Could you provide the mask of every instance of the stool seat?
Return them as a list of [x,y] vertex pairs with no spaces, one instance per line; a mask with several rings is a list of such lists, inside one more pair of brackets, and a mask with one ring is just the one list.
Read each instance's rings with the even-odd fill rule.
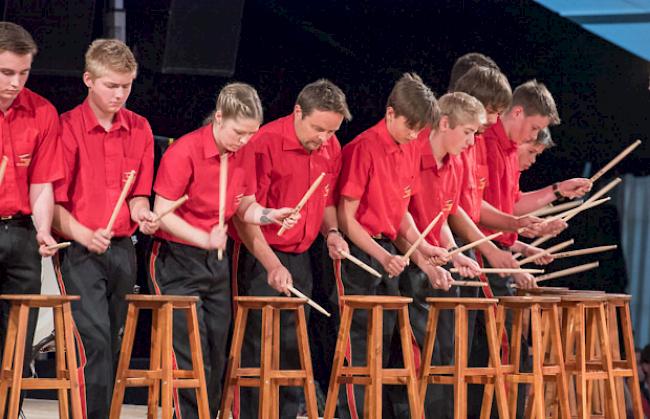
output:
[[601,294],[589,293],[586,294],[582,293],[576,293],[572,294],[567,294],[559,296],[561,300],[561,303],[567,303],[567,302],[571,303],[575,302],[588,303],[601,303],[607,301],[607,298],[605,294]]
[[537,288],[521,289],[517,289],[518,295],[522,296],[531,294],[534,295],[546,295],[550,294],[554,295],[557,294],[561,294],[570,292],[569,288],[565,287],[535,287]]
[[511,306],[523,306],[533,304],[550,304],[548,305],[556,304],[560,302],[560,296],[527,296],[504,296],[498,297],[499,303],[500,305]]
[[627,294],[605,294],[608,303],[616,302],[620,302],[622,303],[631,301],[632,296]]
[[430,297],[425,300],[430,305],[434,305],[441,309],[453,309],[455,306],[462,305],[470,310],[480,310],[486,307],[490,307],[495,305],[498,303],[498,299],[492,298],[456,298],[434,297]]
[[303,298],[290,297],[242,296],[236,296],[234,299],[238,306],[254,309],[260,309],[266,306],[270,305],[277,309],[287,310],[288,309],[295,309],[307,303],[307,299]]
[[[118,419],[121,413],[126,387],[148,387],[148,397],[147,418],[158,418],[158,405],[161,400],[163,418],[171,418],[173,409],[173,390],[180,388],[195,389],[199,419],[209,419],[208,399],[196,306],[199,297],[193,296],[161,295],[147,295],[134,294],[124,297],[128,303],[128,309],[110,409],[110,419]],[[138,316],[141,309],[152,309],[152,319],[149,369],[130,369],[130,364],[135,337]],[[176,369],[173,364],[173,310],[180,310],[185,313],[191,353],[192,370]]]
[[[0,415],[6,411],[8,418],[17,418],[19,413],[19,406],[21,390],[36,390],[57,389],[59,406],[59,417],[67,419],[70,410],[73,419],[82,419],[80,391],[78,379],[76,354],[73,335],[74,329],[71,306],[71,302],[79,300],[79,296],[71,295],[40,295],[2,294],[0,299],[10,302],[10,312],[7,326],[4,351],[0,371]],[[22,378],[26,348],[31,348],[31,343],[26,342],[30,308],[52,308],[54,325],[56,368],[56,378]],[[5,405],[9,396],[9,406]],[[72,400],[68,407],[68,398]]]
[[413,302],[412,298],[395,296],[376,296],[354,295],[345,295],[340,297],[340,300],[350,306],[356,308],[360,308],[377,306],[381,306],[385,309],[396,310]]

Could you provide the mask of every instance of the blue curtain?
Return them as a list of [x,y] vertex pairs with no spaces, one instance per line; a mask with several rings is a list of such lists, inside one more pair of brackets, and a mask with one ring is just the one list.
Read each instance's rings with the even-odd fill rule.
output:
[[636,177],[626,174],[621,185],[616,188],[615,198],[621,220],[621,243],[629,279],[627,292],[633,296],[631,303],[631,309],[636,345],[642,347],[650,342],[650,177]]

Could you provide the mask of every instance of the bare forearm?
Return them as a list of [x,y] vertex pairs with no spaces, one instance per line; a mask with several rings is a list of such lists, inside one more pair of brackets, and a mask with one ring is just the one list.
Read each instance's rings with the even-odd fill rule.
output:
[[516,202],[514,209],[514,215],[522,215],[527,214],[543,207],[556,200],[556,198],[552,186],[547,186],[547,187],[534,191],[523,193],[519,201]]
[[356,204],[352,202],[343,202],[339,204],[337,211],[339,226],[346,236],[358,247],[370,256],[379,261],[381,261],[388,256],[390,256],[388,252],[375,242],[369,234],[356,219],[355,215],[358,204],[356,200]]
[[[197,247],[204,249],[209,249],[209,233],[191,225],[179,216],[172,212],[163,217],[160,221],[160,229],[184,241],[188,242]],[[165,212],[173,206],[174,202],[166,199],[160,196],[156,196],[154,206],[154,213],[161,214]]]
[[326,235],[330,229],[338,229],[338,222],[337,218],[336,207],[333,206],[329,206],[325,208],[323,216],[323,221],[321,225],[321,234]]
[[239,217],[234,217],[233,222],[243,243],[249,251],[262,265],[269,272],[281,264],[279,259],[268,244],[259,226],[254,224],[243,222]]
[[54,208],[53,226],[55,230],[61,233],[62,235],[86,246],[93,234],[93,231],[81,223],[66,209],[60,205],[56,204]]
[[485,201],[482,201],[480,223],[487,228],[499,231],[515,231],[517,228],[517,219],[513,215],[507,214],[497,209]]
[[54,201],[52,183],[46,183],[44,184],[34,184],[30,185],[29,198],[35,225],[38,232],[40,232],[50,235],[54,209]]
[[135,222],[139,222],[137,215],[141,209],[145,209],[147,211],[151,210],[150,209],[149,197],[140,196],[136,196],[138,197],[131,198],[128,202],[131,219]]

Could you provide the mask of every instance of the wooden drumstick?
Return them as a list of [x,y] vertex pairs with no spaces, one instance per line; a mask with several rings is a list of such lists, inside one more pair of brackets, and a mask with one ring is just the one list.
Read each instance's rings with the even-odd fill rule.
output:
[[71,242],[67,241],[66,242],[62,242],[55,244],[51,245],[47,245],[46,248],[48,250],[56,250],[69,247],[71,244]]
[[[524,273],[542,273],[545,271],[542,269],[534,269],[512,268],[480,268],[480,273],[491,274],[498,274],[503,273],[507,274]],[[457,273],[460,271],[456,268],[451,268],[450,271],[452,273]]]
[[160,221],[162,218],[169,214],[173,212],[181,206],[189,199],[189,195],[183,195],[182,197],[172,203],[172,205],[168,209],[164,211],[159,215],[156,216],[153,221],[154,222]]
[[106,230],[110,233],[112,230],[117,217],[124,202],[127,194],[131,187],[135,179],[136,170],[131,170],[128,175],[125,183],[119,196],[108,223]]
[[[322,181],[326,174],[323,171],[316,180],[315,180],[294,209],[293,214],[298,214],[311,196],[316,190]],[[280,236],[286,231],[286,228],[283,226],[278,230],[277,235]]]
[[3,156],[1,161],[0,164],[0,183],[1,185],[4,178],[5,173],[8,161],[8,157],[7,156]]
[[535,278],[536,282],[544,281],[557,278],[566,276],[590,270],[595,268],[599,266],[599,262],[597,261],[595,262],[581,265],[566,269],[543,275]]
[[567,258],[569,257],[585,255],[597,253],[604,252],[612,250],[617,249],[618,245],[607,245],[605,246],[601,246],[576,250],[558,253],[556,253],[549,255],[556,259]]
[[344,257],[369,273],[379,278],[381,278],[382,275],[377,271],[362,261],[341,249],[337,249],[338,252]]
[[427,236],[443,215],[443,211],[440,211],[436,216],[419,236],[402,257],[402,259],[406,261],[422,242],[425,238]]
[[629,146],[597,172],[589,179],[594,182],[605,174],[609,170],[617,164],[641,144],[641,140],[637,140]]
[[286,288],[292,293],[296,296],[300,298],[303,298],[307,300],[307,304],[328,317],[331,317],[331,314],[311,299],[301,292],[292,286],[290,285]]
[[623,181],[622,180],[619,176],[611,181],[605,186],[596,192],[586,200],[585,204],[595,201],[604,195]]
[[449,251],[449,256],[452,257],[457,254],[463,252],[479,245],[483,243],[491,240],[503,234],[503,232],[499,232],[492,234],[476,241],[470,243],[461,247],[450,252]]
[[479,281],[464,281],[460,280],[462,281],[453,281],[451,285],[453,286],[472,287],[483,287],[489,285],[488,283]]
[[[219,211],[218,220],[220,228],[224,228],[225,220],[225,211],[227,192],[228,161],[228,153],[223,153],[220,157],[220,164],[219,187]],[[223,249],[218,249],[218,260],[223,260]]]
[[561,214],[548,218],[554,218],[558,219],[560,218],[567,221],[574,217],[581,212],[586,210],[600,205],[612,199],[608,197],[600,199],[590,202],[586,202],[578,207]]
[[563,204],[552,206],[547,206],[531,212],[522,216],[517,217],[522,218],[528,216],[533,216],[542,217],[542,216],[554,214],[574,208],[582,204],[584,202],[581,198],[580,200],[572,201]]
[[526,264],[543,257],[551,254],[556,251],[561,250],[573,244],[575,240],[571,239],[566,241],[550,247],[534,255],[532,255],[517,262],[519,266]]

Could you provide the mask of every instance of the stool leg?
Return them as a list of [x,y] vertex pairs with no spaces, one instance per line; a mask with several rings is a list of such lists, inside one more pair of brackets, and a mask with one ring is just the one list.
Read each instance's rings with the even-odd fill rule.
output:
[[578,417],[585,419],[589,418],[591,412],[589,412],[587,404],[587,391],[586,368],[585,325],[585,309],[583,304],[578,303],[574,310],[575,310],[575,336],[577,336],[576,343],[576,362],[577,366],[576,369],[577,373],[576,380],[576,393],[578,405]]
[[[597,318],[595,309],[590,308],[586,308],[586,326],[585,330],[587,355],[586,356],[587,363],[597,360],[599,358],[596,347],[598,335]],[[587,382],[587,408],[591,415],[595,412],[602,413],[601,408],[601,400],[599,390],[599,381],[589,380]]]
[[[271,351],[272,355],[271,370],[272,376],[276,371],[280,370],[280,353],[282,349],[280,344],[281,338],[281,332],[280,328],[281,320],[281,310],[273,308],[271,312],[272,316],[273,331],[272,336]],[[279,419],[280,406],[279,401],[279,393],[280,389],[277,380],[271,379],[270,383],[271,393],[271,415],[269,419]]]
[[173,350],[173,307],[171,303],[164,303],[160,309],[162,316],[162,365],[161,382],[162,418],[171,418],[173,409],[173,368],[172,364]]
[[[618,333],[618,310],[616,304],[612,303],[608,303],[606,306],[607,328],[611,346],[612,358],[613,362],[619,362],[622,360],[620,348],[620,343]],[[615,407],[618,411],[620,417],[625,417],[626,413],[624,393],[625,378],[621,377],[622,378],[617,378],[615,383],[616,393]]]
[[439,310],[434,305],[430,305],[429,310],[427,324],[427,331],[425,338],[423,353],[421,360],[419,379],[419,392],[420,400],[423,404],[426,398],[426,393],[428,385],[428,381],[431,370],[431,360],[433,353],[435,344],[435,340],[439,315]]
[[405,306],[398,310],[398,317],[400,337],[403,355],[404,366],[408,374],[407,381],[407,391],[408,395],[410,412],[412,418],[419,418],[422,416],[421,409],[423,399],[421,400],[418,393],[418,385],[416,375],[415,364],[411,347],[412,344],[411,339],[412,333],[408,315],[408,307]]
[[278,413],[269,413],[272,407],[271,396],[271,381],[270,372],[271,374],[272,349],[273,317],[272,307],[266,305],[262,310],[261,354],[260,363],[260,391],[258,413],[259,419],[262,419]]
[[239,306],[236,312],[230,354],[225,377],[224,388],[221,402],[220,417],[223,419],[229,419],[231,414],[232,404],[234,396],[234,390],[237,372],[240,367],[241,353],[248,313],[248,308]]
[[307,414],[309,419],[318,419],[318,410],[317,405],[312,363],[309,345],[304,307],[300,306],[296,312],[296,329],[301,366],[301,369],[305,371],[306,375],[304,386]]
[[198,379],[199,384],[195,391],[198,413],[200,419],[209,419],[210,415],[208,401],[207,389],[205,376],[200,336],[199,326],[195,304],[191,304],[188,309],[185,310],[186,314],[188,334],[192,360],[192,366],[193,376]]
[[324,419],[332,419],[337,403],[340,385],[338,380],[339,374],[343,366],[345,358],[346,347],[349,343],[349,334],[353,311],[348,305],[343,304],[341,313],[341,317],[334,355],[332,371],[330,376],[329,385],[324,415]]
[[611,355],[611,347],[607,328],[604,304],[601,304],[598,308],[596,313],[601,345],[601,355],[603,366],[607,373],[606,390],[606,394],[608,402],[606,404],[611,407],[611,408],[607,414],[608,418],[619,419],[619,413],[614,404],[616,396],[615,383],[615,378],[613,374],[613,365]]
[[637,366],[635,357],[633,331],[630,312],[628,303],[626,303],[620,308],[621,316],[621,321],[624,344],[625,354],[626,360],[633,374],[631,389],[633,406],[634,418],[637,419],[643,419],[643,414],[640,389],[638,385],[635,384],[639,382]]
[[[494,368],[494,385],[496,389],[497,407],[500,418],[509,418],[508,402],[503,373],[501,367],[500,351],[499,350],[500,345],[497,331],[495,314],[491,307],[484,310],[485,321],[486,325],[486,334],[489,352],[490,365]],[[486,405],[490,406],[484,409],[482,405],[481,414],[481,418],[489,417],[492,403],[492,395]],[[487,403],[484,397],[483,403]]]
[[467,367],[467,311],[465,306],[461,305],[457,305],[454,310],[455,312],[455,339],[454,346],[455,350],[454,359],[454,419],[464,419],[467,415],[467,385],[465,376],[465,372]]
[[26,342],[26,335],[28,324],[29,307],[25,304],[21,304],[18,313],[18,322],[16,340],[16,346],[14,356],[12,380],[7,417],[8,418],[16,418],[18,415],[22,377],[22,371],[24,363],[24,354]]
[[73,419],[82,419],[80,388],[77,374],[78,368],[74,338],[74,327],[70,302],[62,303],[62,309],[64,328],[63,328],[66,350],[66,358],[70,384],[71,415]]
[[[518,308],[512,309],[513,317],[513,321],[512,330],[510,338],[510,361],[513,366],[513,375],[517,377],[520,373],[521,338],[521,334],[523,319],[523,314],[522,310]],[[515,380],[509,388],[509,411],[512,417],[516,417],[517,409],[518,389],[519,385]]]
[[542,325],[540,313],[540,306],[536,304],[530,308],[533,346],[533,399],[535,416],[539,419],[543,419],[546,417],[545,412],[543,364],[544,358],[542,347]]
[[10,310],[8,321],[3,358],[2,359],[2,366],[0,372],[0,413],[5,411],[10,384],[10,379],[9,375],[12,371],[12,366],[14,358],[15,347],[17,336],[19,311],[20,309],[19,305],[12,304]]
[[577,311],[573,308],[563,308],[562,325],[561,331],[562,335],[563,352],[565,365],[573,365],[573,371],[567,374],[567,379],[569,402],[572,416],[577,416],[579,413],[577,389],[578,385],[577,377],[579,365],[577,354],[578,349],[576,345],[576,333]]
[[139,310],[133,305],[129,303],[126,322],[116,376],[110,411],[110,419],[119,419],[123,402],[126,386],[126,373],[129,368],[134,341]]
[[559,322],[559,310],[557,306],[553,305],[551,309],[551,315],[549,319],[549,328],[551,350],[554,354],[553,359],[559,367],[559,373],[556,377],[556,386],[555,384],[558,408],[562,418],[570,419],[570,408],[568,399],[567,384],[567,377],[564,366],[565,365],[562,350],[562,339]]
[[[55,335],[55,352],[56,374],[57,379],[66,380],[66,371],[67,367],[65,359],[65,339],[62,309],[61,306],[52,307]],[[68,396],[67,389],[62,388],[57,390],[58,396],[59,419],[68,419]],[[71,376],[75,374],[75,371],[70,371]]]
[[[152,320],[150,346],[150,363],[149,367],[150,371],[161,371],[161,356],[163,332],[161,328],[160,314],[158,309],[152,309]],[[148,394],[147,419],[157,419],[160,394],[160,379],[154,379],[149,387]]]
[[365,393],[369,393],[370,408],[363,413],[373,419],[381,419],[382,415],[383,365],[383,308],[380,306],[376,306],[371,309],[372,323],[372,344],[369,344],[369,352],[372,356],[368,361],[370,372],[370,376],[371,384]]

